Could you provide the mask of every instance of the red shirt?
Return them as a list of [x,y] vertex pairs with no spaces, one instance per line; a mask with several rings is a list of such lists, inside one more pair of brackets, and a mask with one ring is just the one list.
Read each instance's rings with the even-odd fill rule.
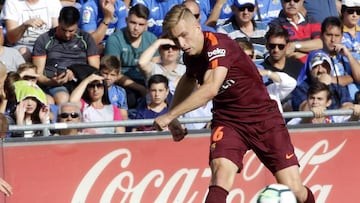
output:
[[197,56],[189,56],[184,53],[184,61],[187,68],[186,74],[191,77],[195,77],[201,85],[203,83],[204,75],[207,70],[222,66],[228,68],[228,72],[221,88],[213,100],[213,122],[228,123],[246,122],[247,123],[261,121],[273,118],[276,115],[281,116],[275,101],[271,100],[260,75],[255,65],[247,55],[245,54],[237,43],[226,35],[218,33],[204,32],[205,41],[202,53]]

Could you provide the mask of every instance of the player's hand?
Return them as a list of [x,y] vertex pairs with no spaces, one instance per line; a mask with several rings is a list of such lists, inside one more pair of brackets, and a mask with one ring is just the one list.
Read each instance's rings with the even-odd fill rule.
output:
[[169,125],[168,127],[173,137],[173,140],[177,142],[182,140],[187,134],[188,133],[186,128],[183,128],[180,122],[176,119],[174,119]]
[[158,131],[162,131],[166,129],[167,129],[168,126],[171,121],[172,121],[167,114],[163,114],[163,115],[156,117],[153,123],[154,128]]

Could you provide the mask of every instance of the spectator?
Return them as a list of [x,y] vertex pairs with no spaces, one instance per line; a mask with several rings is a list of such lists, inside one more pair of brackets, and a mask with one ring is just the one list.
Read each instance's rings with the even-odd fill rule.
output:
[[345,122],[354,118],[358,116],[359,112],[356,110],[352,116],[325,116],[324,113],[328,108],[331,104],[332,100],[331,99],[331,91],[328,85],[318,81],[314,81],[310,86],[307,95],[307,101],[308,109],[312,111],[315,117],[301,118],[293,118],[286,124],[291,125],[302,123],[318,123],[316,124],[325,123],[338,123]]
[[148,18],[149,16],[148,23],[148,30],[158,37],[162,36],[162,27],[163,19],[165,15],[170,9],[172,7],[177,4],[181,4],[184,0],[160,0],[162,1],[156,0],[132,0],[132,6],[136,5],[137,4],[142,4],[148,8],[150,12]]
[[287,49],[287,53],[289,57],[294,57],[297,59],[301,60],[302,64],[306,62],[307,54],[311,51],[323,48],[322,47],[322,43],[320,37],[320,24],[311,19],[304,15],[300,12],[300,8],[302,8],[303,2],[305,0],[281,0],[283,9],[279,15],[279,17],[270,22],[270,26],[276,24],[284,27],[288,32],[290,36],[290,42]]
[[102,53],[107,37],[111,35],[115,30],[119,30],[127,25],[126,24],[125,20],[127,16],[127,8],[122,0],[88,0],[82,7],[81,14],[81,18],[79,27],[83,30],[90,33],[98,45],[101,43],[99,47],[100,52]]
[[0,113],[4,113],[5,111],[6,105],[6,101],[5,86],[4,86],[7,75],[7,70],[6,66],[2,63],[0,61]]
[[[70,98],[70,102],[73,102],[79,105],[83,115],[83,122],[91,122],[118,121],[122,120],[121,114],[118,108],[110,103],[107,92],[107,89],[104,83],[104,77],[94,74],[92,74],[86,78],[75,88],[71,94]],[[100,128],[87,128],[82,131],[88,134],[106,134],[121,133],[125,132],[125,128],[121,126],[113,128],[112,127]]]
[[[141,103],[140,103],[137,109],[137,113],[135,119],[151,119],[163,114],[167,112],[168,110],[169,105],[166,101],[169,93],[168,79],[164,76],[160,74],[155,74],[150,77],[148,81],[148,92],[150,99],[150,101],[147,105],[145,101]],[[151,125],[149,126],[140,126],[132,130],[135,131],[147,131],[154,130],[153,126]]]
[[341,19],[344,25],[343,26],[343,33],[342,44],[343,44],[349,49],[351,53],[357,61],[360,61],[360,25],[359,27],[358,23],[360,20],[360,1],[352,0],[345,0],[342,2],[341,13]]
[[341,21],[338,17],[327,17],[323,22],[321,28],[321,38],[323,42],[323,51],[328,54],[331,58],[336,71],[332,73],[331,83],[337,83],[348,88],[352,99],[354,98],[354,95],[360,88],[359,84],[360,80],[360,64],[346,47],[345,45],[341,43],[343,36],[342,29],[343,25]]
[[260,65],[264,67],[264,69],[272,71],[279,71],[284,72],[295,79],[297,79],[302,69],[303,65],[300,61],[296,59],[291,57],[287,57],[286,51],[289,47],[289,36],[288,31],[281,26],[277,25],[273,25],[265,35],[266,41],[266,47],[269,52],[268,56]]
[[338,11],[341,6],[341,0],[304,0],[304,6],[306,14],[308,17],[314,19],[317,23],[322,23],[323,21],[326,17],[335,16],[339,16],[339,12]]
[[45,92],[51,95],[57,105],[68,102],[69,98],[69,93],[64,85],[74,79],[74,73],[66,67],[76,64],[88,64],[99,69],[99,57],[96,45],[90,34],[78,29],[78,24],[80,17],[79,11],[73,7],[64,7],[61,9],[58,26],[41,35],[36,41],[34,47],[33,62],[38,68],[37,74],[39,74],[38,83],[44,88]]
[[[0,113],[0,138],[5,138],[6,134],[7,130],[8,132],[9,125],[7,119],[4,114]],[[7,196],[13,195],[12,188],[6,181],[1,178],[0,179],[0,191],[4,193]]]
[[255,20],[260,21],[261,21],[265,24],[269,24],[273,19],[277,18],[282,8],[281,2],[279,0],[275,1],[263,0],[258,0],[256,1],[255,1],[257,8],[256,17],[255,15]]
[[[15,112],[12,112],[11,116],[14,121],[10,124],[23,125],[42,124],[46,124],[50,123],[50,110],[47,104],[46,96],[44,92],[34,83],[30,81],[20,80],[14,83],[16,99],[17,103]],[[42,131],[36,130],[37,131],[32,131],[16,132],[12,133],[11,137],[27,137],[42,136]]]
[[[186,71],[186,67],[182,64],[179,63],[180,50],[179,49],[172,40],[164,37],[157,40],[147,49],[143,53],[140,57],[138,65],[140,70],[144,75],[147,82],[151,76],[157,74],[161,74],[167,77],[169,81],[169,85],[170,93],[174,93],[177,84],[181,77]],[[151,61],[151,60],[156,52],[159,51],[161,58],[161,63],[155,63]]]
[[227,34],[230,38],[235,39],[242,41],[249,41],[254,45],[256,58],[264,58],[265,51],[265,34],[268,30],[268,26],[260,21],[255,22],[254,17],[256,10],[255,4],[255,0],[235,0],[232,8],[233,14],[229,20],[225,24],[221,26],[217,29],[218,32]]
[[57,21],[61,7],[61,4],[59,0],[7,0],[4,5],[1,14],[1,18],[4,22],[5,26],[7,30],[6,38],[8,43],[15,46],[20,52],[23,56],[26,61],[31,61],[31,52],[32,52],[35,40],[43,33],[47,32],[50,29],[58,25],[58,21]]
[[314,81],[319,81],[329,86],[332,93],[331,104],[328,109],[347,109],[352,108],[353,104],[347,87],[337,83],[332,83],[332,77],[331,75],[335,70],[330,57],[322,50],[317,50],[319,51],[314,51],[309,54],[305,67],[307,77],[304,81],[300,82],[292,93],[292,106],[293,110],[298,111],[309,111],[309,106],[307,103],[307,93],[309,88]]
[[125,89],[120,86],[116,85],[115,82],[121,73],[121,63],[119,59],[117,57],[108,55],[107,56],[103,56],[100,63],[100,73],[104,78],[104,80],[108,89],[108,92],[110,103],[117,106],[119,109],[121,113],[123,120],[127,120],[128,118],[128,109],[126,93]]
[[[121,73],[128,77],[123,77],[119,78],[119,84],[125,88],[127,92],[128,102],[129,108],[135,108],[138,99],[146,95],[146,91],[144,78],[138,69],[137,66],[140,55],[157,39],[155,35],[148,31],[146,31],[147,27],[147,21],[149,14],[149,9],[142,4],[136,4],[129,10],[129,14],[126,20],[127,25],[128,26],[112,34],[107,40],[105,50],[105,55],[112,55],[119,58],[122,64]],[[159,61],[158,52],[152,60],[152,61],[157,62]]]
[[[59,119],[56,121],[60,122],[69,123],[78,123],[82,121],[82,117],[81,113],[80,108],[77,104],[68,102],[70,103],[65,103],[60,105],[59,108],[57,118]],[[73,128],[65,128],[67,129],[63,129],[59,130],[58,135],[77,135],[82,134],[81,129]]]
[[6,66],[7,70],[7,72],[12,71],[16,71],[16,70],[20,64],[25,63],[25,61],[23,57],[17,49],[11,47],[3,46],[3,40],[4,36],[3,32],[3,28],[4,27],[0,26],[0,61]]
[[238,41],[239,46],[240,46],[247,56],[248,55],[255,63],[256,59],[255,56],[255,52],[253,44],[249,41]]
[[[210,2],[212,0],[184,0],[183,4],[184,3],[188,1],[195,1],[200,9],[199,15],[200,23],[201,24],[205,25],[206,22],[211,11],[211,7]],[[192,11],[189,7],[188,8]],[[196,13],[191,12],[194,14]],[[208,25],[207,27],[209,27]]]
[[33,64],[28,62],[26,63],[20,64],[19,68],[17,69],[17,73],[19,74],[23,81],[24,80],[30,81],[36,84],[37,82],[37,78],[40,76],[36,73],[37,71],[37,67]]
[[[185,0],[183,3],[183,5],[187,7],[193,14],[197,20],[200,24],[201,25],[201,29],[204,31],[216,32],[216,30],[212,27],[205,25],[205,21],[203,21],[203,17],[204,18],[206,19],[207,17],[203,11],[201,9],[200,11],[199,3],[198,3],[194,0]],[[200,2],[200,4],[201,6],[203,2],[207,2],[205,0]],[[206,5],[208,5],[207,3]]]
[[72,6],[76,8],[80,11],[81,7],[82,7],[82,3],[81,2],[83,1],[78,2],[80,1],[74,0],[60,0],[60,2],[63,7]]
[[231,7],[233,4],[233,0],[210,0],[210,6],[212,9],[205,24],[211,27],[217,28],[219,26],[224,24],[232,15],[232,11]]
[[1,109],[0,113],[3,113],[8,116],[11,112],[15,112],[16,107],[17,103],[14,84],[16,81],[21,80],[21,78],[19,74],[11,71],[6,74],[6,78],[4,82],[3,91],[3,95],[1,101]]

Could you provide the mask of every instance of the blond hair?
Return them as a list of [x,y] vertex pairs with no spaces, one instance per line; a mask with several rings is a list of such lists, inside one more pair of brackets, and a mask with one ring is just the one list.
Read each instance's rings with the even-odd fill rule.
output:
[[171,30],[179,23],[179,21],[184,19],[185,20],[189,23],[195,23],[197,22],[196,19],[190,10],[185,6],[181,4],[179,4],[174,6],[170,9],[170,10],[166,15],[163,22],[163,33],[168,35],[171,36],[172,36]]

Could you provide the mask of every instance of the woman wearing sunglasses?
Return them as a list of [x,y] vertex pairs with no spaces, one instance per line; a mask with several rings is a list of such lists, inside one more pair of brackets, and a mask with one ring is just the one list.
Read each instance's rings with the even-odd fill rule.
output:
[[[79,105],[83,115],[83,122],[96,122],[113,121],[117,121],[122,120],[121,114],[118,108],[110,103],[107,92],[107,88],[105,88],[104,77],[96,74],[91,74],[86,78],[75,88],[71,94],[70,98],[70,102],[76,103]],[[121,133],[125,132],[125,127],[107,127],[105,128],[88,128],[83,130],[84,133],[89,134],[104,134]]]
[[235,0],[232,9],[233,14],[231,18],[222,26],[218,27],[217,32],[227,34],[230,38],[235,39],[238,41],[248,41],[252,43],[255,49],[255,54],[256,58],[260,59],[264,59],[264,54],[266,50],[265,45],[265,35],[268,29],[268,25],[260,21],[255,21],[254,16],[256,12],[255,0]]

